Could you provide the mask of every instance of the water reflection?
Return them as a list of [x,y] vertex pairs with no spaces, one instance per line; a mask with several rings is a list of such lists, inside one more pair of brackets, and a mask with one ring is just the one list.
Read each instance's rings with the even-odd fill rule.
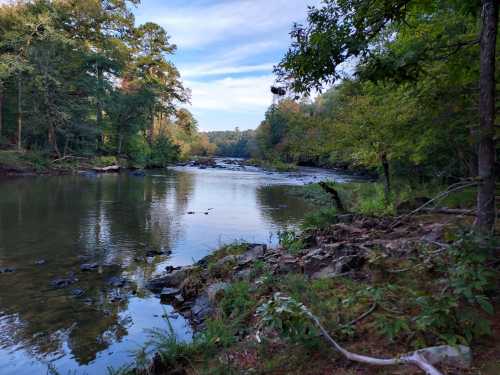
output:
[[[262,173],[220,171],[179,170],[155,172],[143,178],[124,175],[88,177],[70,176],[27,179],[12,179],[0,181],[0,268],[16,268],[14,273],[0,273],[0,374],[21,374],[44,373],[49,361],[60,371],[73,370],[95,374],[104,373],[108,365],[118,366],[128,361],[128,351],[136,348],[147,338],[144,329],[162,324],[163,307],[142,288],[146,280],[169,264],[184,265],[199,259],[222,243],[239,239],[255,242],[269,242],[270,234],[281,228],[295,224],[310,207],[299,198],[289,195],[285,186],[268,186],[269,179]],[[72,275],[78,280],[65,288],[55,289],[50,283],[57,278],[68,278]],[[190,335],[186,323],[180,317],[174,324],[180,335]],[[81,272],[82,263],[96,263],[100,266],[91,272]],[[146,257],[152,250],[172,255]],[[119,278],[125,278],[128,282],[122,286]]]

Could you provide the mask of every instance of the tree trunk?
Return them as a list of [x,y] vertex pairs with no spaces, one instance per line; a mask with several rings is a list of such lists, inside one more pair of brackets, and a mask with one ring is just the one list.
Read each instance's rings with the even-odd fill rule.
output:
[[102,132],[102,118],[103,108],[102,104],[103,88],[103,67],[98,64],[96,69],[97,73],[97,79],[98,83],[96,99],[96,122],[97,128],[101,133],[100,139],[98,139],[98,149],[100,145],[104,145],[104,135]]
[[117,154],[120,155],[121,155],[122,151],[123,137],[121,133],[121,130],[120,132],[118,142],[118,147]]
[[3,88],[3,84],[4,83],[0,82],[0,141],[2,137],[3,123],[3,107],[4,97]]
[[385,197],[387,201],[389,199],[389,195],[391,191],[391,185],[390,174],[389,163],[387,157],[387,155],[384,151],[381,155],[381,161],[383,169],[384,179],[384,180]]
[[482,0],[482,28],[480,42],[480,94],[479,115],[480,119],[479,138],[478,167],[478,175],[481,181],[478,191],[477,200],[477,206],[476,229],[484,233],[490,233],[494,230],[495,220],[495,139],[495,90],[496,86],[495,79],[495,59],[499,4],[497,0]]
[[22,97],[22,83],[21,76],[18,76],[17,83],[18,85],[17,90],[18,88],[17,107],[17,150],[21,152],[22,146],[22,101],[21,103]]

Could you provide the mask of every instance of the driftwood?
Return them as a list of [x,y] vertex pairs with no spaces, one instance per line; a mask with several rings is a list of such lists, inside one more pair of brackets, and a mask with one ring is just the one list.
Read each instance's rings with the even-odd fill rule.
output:
[[335,203],[336,207],[339,212],[344,212],[346,211],[344,206],[336,189],[335,189],[326,183],[324,182],[320,182],[319,185],[325,192],[329,194]]
[[320,322],[318,318],[314,315],[304,306],[303,310],[308,317],[321,332],[325,339],[337,350],[349,360],[357,362],[380,366],[386,366],[403,365],[407,364],[416,366],[422,370],[428,375],[444,375],[433,365],[445,361],[451,353],[456,354],[463,354],[470,350],[466,347],[461,346],[457,347],[444,346],[437,348],[427,348],[415,351],[398,357],[385,359],[376,358],[353,353],[345,349],[334,340]]
[[100,168],[98,167],[94,167],[93,170],[94,171],[98,173],[106,173],[119,172],[121,168],[121,167],[117,165],[113,165],[113,166],[104,167]]

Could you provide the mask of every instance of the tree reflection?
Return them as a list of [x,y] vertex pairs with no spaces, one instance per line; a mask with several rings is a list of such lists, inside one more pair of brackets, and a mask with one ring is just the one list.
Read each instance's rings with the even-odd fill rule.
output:
[[[52,358],[63,355],[68,349],[80,366],[92,362],[99,353],[126,336],[131,322],[125,317],[130,297],[142,292],[137,287],[155,271],[157,263],[165,259],[160,257],[149,259],[144,255],[151,248],[168,252],[182,229],[176,224],[181,212],[185,211],[193,185],[193,176],[185,174],[180,178],[174,176],[137,178],[125,175],[88,178],[66,176],[58,178],[37,179],[28,184],[25,180],[10,180],[0,184],[0,267],[14,267],[16,272],[9,274],[0,274],[0,349],[21,348],[36,358]],[[65,277],[72,271],[79,280],[68,288],[58,289],[51,288],[51,280],[57,277]],[[115,287],[109,283],[110,278],[122,276],[129,280],[126,286]],[[80,271],[81,263],[95,263],[102,265],[98,270],[87,272]],[[36,265],[37,259],[47,261],[42,265]]]

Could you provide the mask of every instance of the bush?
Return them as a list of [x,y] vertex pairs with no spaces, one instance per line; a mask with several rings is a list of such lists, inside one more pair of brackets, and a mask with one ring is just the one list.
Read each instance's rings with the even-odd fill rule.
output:
[[150,159],[148,165],[150,167],[154,167],[163,168],[179,159],[180,151],[180,147],[172,142],[167,136],[159,136],[154,142],[152,146],[151,151]]

